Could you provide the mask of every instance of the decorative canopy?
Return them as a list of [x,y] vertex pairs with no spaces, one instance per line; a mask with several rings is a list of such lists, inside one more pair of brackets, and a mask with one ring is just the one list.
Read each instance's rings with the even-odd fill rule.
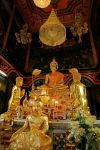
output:
[[33,0],[36,6],[40,8],[45,8],[50,5],[51,0]]
[[61,45],[66,39],[66,30],[65,26],[61,23],[55,13],[54,9],[53,8],[50,14],[50,15],[45,23],[40,27],[39,36],[40,41],[45,44],[49,46],[54,46]]

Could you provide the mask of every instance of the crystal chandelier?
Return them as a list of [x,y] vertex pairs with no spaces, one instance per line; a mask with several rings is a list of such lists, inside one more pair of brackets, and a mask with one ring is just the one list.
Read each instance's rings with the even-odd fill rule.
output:
[[82,41],[81,36],[82,38],[82,34],[86,34],[88,31],[88,26],[87,22],[82,23],[82,14],[79,12],[75,14],[75,19],[73,25],[71,27],[71,31],[74,37],[76,37],[78,34],[79,39],[78,42],[81,43]]
[[50,5],[51,0],[33,0],[36,6],[40,8],[45,8]]
[[60,45],[65,42],[66,38],[66,30],[65,26],[61,23],[55,13],[54,9],[52,9],[52,10],[49,17],[48,18],[44,24],[40,27],[39,36],[40,41],[45,44],[49,46],[55,46]]
[[22,28],[22,30],[21,28],[19,32],[15,32],[15,36],[18,43],[26,44],[31,43],[32,39],[32,35],[29,31],[28,33],[28,26],[26,23]]

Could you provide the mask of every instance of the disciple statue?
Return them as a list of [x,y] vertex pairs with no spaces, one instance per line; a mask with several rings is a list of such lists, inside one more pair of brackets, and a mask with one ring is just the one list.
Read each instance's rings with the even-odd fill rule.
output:
[[21,90],[21,86],[23,85],[23,78],[18,76],[17,78],[16,76],[16,85],[13,86],[11,97],[9,101],[8,107],[8,111],[9,109],[10,111],[15,112],[18,105],[19,106],[20,105],[20,101],[22,97],[23,97],[25,93],[25,89]]
[[87,97],[86,92],[86,86],[82,83],[81,83],[80,79],[81,81],[81,75],[76,68],[71,68],[73,69],[69,69],[69,72],[72,73],[73,77],[73,81],[71,85],[70,86],[70,95],[73,102],[73,109],[75,112],[73,113],[77,114],[78,111],[83,110],[83,113],[88,115],[89,114],[89,110]]
[[[21,128],[14,133],[13,134],[10,140],[11,144],[10,142],[10,150],[15,150],[13,149],[20,150],[24,150],[22,149],[28,150],[32,149],[33,150],[51,150],[51,145],[52,141],[50,137],[47,135],[46,134],[48,130],[49,126],[48,125],[48,117],[44,114],[43,113],[42,109],[43,105],[41,101],[38,99],[33,102],[32,112],[31,114],[27,116],[25,123],[22,128]],[[30,130],[24,130],[28,128]]]

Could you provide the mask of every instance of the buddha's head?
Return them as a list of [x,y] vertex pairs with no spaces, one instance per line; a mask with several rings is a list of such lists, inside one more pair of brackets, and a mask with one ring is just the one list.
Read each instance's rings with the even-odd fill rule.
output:
[[76,82],[80,82],[81,78],[81,74],[79,73],[77,68],[73,68],[69,69],[69,72],[72,73],[73,77],[73,81]]
[[51,63],[50,64],[50,68],[52,72],[56,71],[58,68],[58,64],[55,59],[56,58],[53,58]]
[[69,69],[69,72],[73,74],[77,74],[78,73],[78,69],[76,68],[73,68]]
[[16,85],[20,87],[21,86],[23,85],[23,78],[19,76],[17,77],[16,78]]
[[37,115],[42,113],[43,109],[43,103],[42,103],[40,98],[36,98],[38,99],[34,100],[32,107],[33,109],[33,113],[36,113]]

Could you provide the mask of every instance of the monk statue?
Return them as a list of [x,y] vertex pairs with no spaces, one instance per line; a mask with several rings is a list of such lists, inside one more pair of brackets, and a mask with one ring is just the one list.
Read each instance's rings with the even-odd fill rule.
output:
[[15,112],[18,105],[19,106],[20,105],[20,101],[22,97],[23,97],[25,93],[25,89],[21,90],[21,86],[23,85],[23,78],[18,76],[17,78],[16,76],[16,85],[13,86],[11,97],[8,104],[8,110],[13,111],[11,112]]
[[[51,145],[52,141],[50,137],[46,134],[48,130],[49,127],[48,122],[48,117],[44,114],[42,110],[43,108],[43,103],[39,100],[41,99],[36,99],[33,103],[32,109],[32,113],[31,114],[27,116],[25,123],[21,128],[14,133],[13,133],[11,138],[10,141],[11,142],[10,145],[10,150],[15,150],[13,149],[20,150],[31,150],[29,149],[36,150],[51,150]],[[28,128],[28,130],[24,130],[26,129]]]
[[69,72],[72,73],[73,77],[73,81],[71,85],[70,86],[70,95],[73,102],[73,105],[74,115],[77,115],[78,111],[82,110],[84,114],[88,115],[89,114],[89,110],[87,97],[86,92],[86,86],[82,83],[81,82],[81,75],[76,68],[69,69]]

